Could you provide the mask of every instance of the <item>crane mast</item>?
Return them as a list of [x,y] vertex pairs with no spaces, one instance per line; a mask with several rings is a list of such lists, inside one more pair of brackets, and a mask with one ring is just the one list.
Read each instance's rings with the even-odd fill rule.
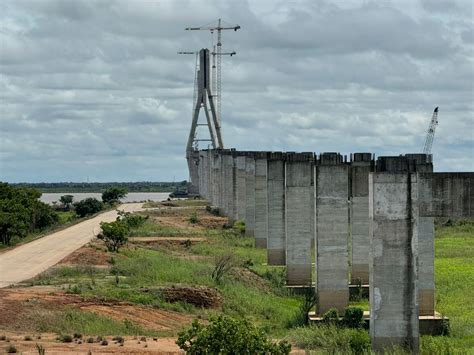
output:
[[435,131],[438,124],[438,111],[439,107],[435,107],[433,114],[427,133],[425,140],[423,152],[425,154],[431,154],[432,146],[434,138]]

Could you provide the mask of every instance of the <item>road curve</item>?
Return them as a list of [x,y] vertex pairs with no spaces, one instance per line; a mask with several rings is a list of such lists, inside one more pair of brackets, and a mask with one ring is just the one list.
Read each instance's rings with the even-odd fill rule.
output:
[[[60,231],[48,235],[0,254],[0,288],[6,287],[31,278],[51,267],[68,255],[86,244],[96,236],[100,230],[100,222],[109,222],[115,220],[117,216],[116,210],[109,211]],[[118,209],[130,212],[136,211],[141,209],[142,203],[132,203],[120,205]]]

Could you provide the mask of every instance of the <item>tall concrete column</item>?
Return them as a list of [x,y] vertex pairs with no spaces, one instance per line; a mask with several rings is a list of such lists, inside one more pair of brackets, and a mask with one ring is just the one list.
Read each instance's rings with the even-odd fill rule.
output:
[[237,211],[237,220],[241,220],[245,221],[246,203],[246,157],[240,152],[237,153],[239,154],[236,158],[236,187],[237,189],[236,193]]
[[201,196],[208,200],[209,200],[209,193],[208,189],[209,185],[209,163],[208,150],[204,150],[202,151],[201,152],[201,174],[202,178],[201,185]]
[[268,190],[268,222],[267,257],[268,265],[286,265],[286,228],[285,224],[286,220],[285,215],[285,157],[284,153],[276,152],[274,153],[269,153],[267,182]]
[[[419,277],[418,282],[418,294],[419,316],[435,316],[435,297],[434,252],[434,217],[420,216],[418,218],[418,273]],[[407,159],[414,161],[415,168],[416,172],[425,173],[433,172],[432,156],[424,154],[406,154]],[[432,189],[431,180],[421,180],[418,185],[421,199],[422,194],[424,204],[432,201]]]
[[256,248],[267,248],[268,226],[268,205],[267,182],[267,152],[257,152],[255,158],[255,244]]
[[235,201],[234,192],[234,159],[232,150],[227,150],[223,152],[222,159],[223,159],[222,164],[224,174],[223,177],[223,194],[224,198],[223,203],[223,207],[225,214],[229,219],[230,222],[232,223],[234,216],[234,199]]
[[[435,289],[434,266],[434,217],[423,216],[419,216],[417,225],[419,257],[418,262],[419,273],[418,288],[418,292],[419,316],[433,316],[435,313]],[[387,157],[379,157],[377,163],[377,171],[384,172],[417,172],[424,173],[433,171],[432,155],[419,154],[407,154],[403,156]],[[431,187],[427,187],[423,185],[419,187],[424,189],[424,198],[431,200]]]
[[417,179],[416,174],[404,173],[371,173],[369,179],[369,214],[371,218],[370,230],[371,234],[370,280],[370,332],[373,350],[378,351],[394,345],[403,346],[414,352],[419,350],[419,328],[417,295],[418,291],[418,228]]
[[322,153],[316,169],[316,269],[317,281],[316,285],[317,299],[317,312],[320,316],[334,306],[341,314],[348,305],[349,299],[348,277],[349,273],[348,247],[349,231],[349,211],[348,207],[349,191],[349,166],[343,162],[341,154],[336,153]]
[[368,206],[369,202],[368,189],[368,177],[370,172],[373,171],[374,165],[371,153],[354,153],[352,156],[350,169],[351,183],[350,226],[352,251],[351,280],[351,284],[368,284],[369,280],[369,250],[370,246],[369,231],[369,219]]
[[286,158],[286,209],[285,213],[286,219],[286,255],[287,277],[287,285],[310,285],[312,281],[311,268],[312,263],[311,242],[313,238],[314,229],[312,225],[314,220],[312,216],[314,212],[314,183],[313,179],[314,159],[314,153],[287,153]]
[[246,191],[245,214],[245,226],[246,224],[245,233],[246,236],[254,237],[255,233],[255,161],[253,152],[249,152],[245,160],[246,182]]

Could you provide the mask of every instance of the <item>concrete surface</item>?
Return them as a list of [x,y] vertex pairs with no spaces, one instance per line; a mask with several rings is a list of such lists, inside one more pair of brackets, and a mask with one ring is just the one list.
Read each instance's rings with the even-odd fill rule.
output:
[[255,158],[255,246],[258,248],[267,248],[268,226],[268,205],[267,182],[267,161],[266,152],[262,152]]

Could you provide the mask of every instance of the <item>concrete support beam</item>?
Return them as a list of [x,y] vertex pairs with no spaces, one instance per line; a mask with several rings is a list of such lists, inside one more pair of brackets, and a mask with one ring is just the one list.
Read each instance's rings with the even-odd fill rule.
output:
[[340,154],[334,153],[325,153],[321,155],[320,161],[316,168],[316,269],[317,281],[316,285],[317,301],[317,312],[320,316],[334,306],[341,314],[348,305],[349,299],[349,268],[348,251],[349,229],[349,210],[348,206],[349,192],[349,182],[348,178],[349,168],[348,164],[344,163]]
[[268,205],[267,182],[267,152],[260,152],[255,157],[255,244],[256,248],[267,248],[268,226]]
[[314,229],[312,225],[314,220],[312,215],[314,212],[314,178],[313,174],[314,164],[314,153],[287,153],[286,170],[286,246],[287,286],[296,285],[310,285],[312,280],[311,273],[312,267],[311,246],[311,242],[313,238]]
[[286,228],[285,224],[286,220],[285,213],[285,157],[284,153],[270,153],[268,163],[268,173],[267,177],[268,185],[268,229],[267,252],[267,261],[269,265],[286,265]]
[[246,189],[245,212],[245,226],[246,224],[245,233],[246,236],[254,237],[255,233],[255,160],[252,153],[249,153],[245,158],[245,169],[246,175],[245,179]]
[[246,205],[246,157],[243,155],[239,155],[235,158],[236,164],[236,196],[237,210],[236,219],[245,221]]
[[351,181],[350,228],[351,236],[351,254],[352,258],[351,269],[351,284],[359,284],[366,285],[369,281],[369,250],[370,246],[369,231],[369,217],[368,206],[369,202],[368,189],[368,177],[370,172],[374,170],[374,165],[371,153],[353,153],[351,161],[350,173]]
[[402,173],[372,173],[369,178],[369,211],[371,219],[370,300],[370,332],[373,350],[380,351],[394,345],[406,347],[409,351],[418,352],[419,346],[418,293],[418,211],[416,174]]

